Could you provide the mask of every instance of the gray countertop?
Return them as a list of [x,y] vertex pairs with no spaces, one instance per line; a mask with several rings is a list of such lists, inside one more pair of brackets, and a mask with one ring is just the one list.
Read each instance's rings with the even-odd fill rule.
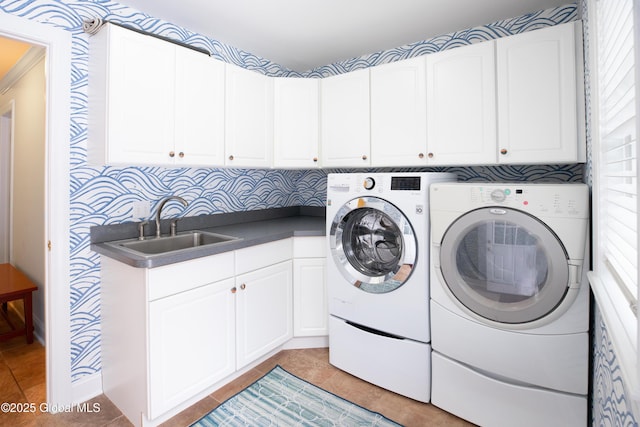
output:
[[214,222],[200,220],[196,223],[192,222],[190,230],[196,230],[232,236],[238,239],[220,244],[208,245],[149,256],[144,256],[118,249],[112,242],[127,239],[135,239],[135,235],[131,236],[131,230],[136,230],[136,226],[104,226],[96,230],[92,230],[92,240],[91,249],[100,254],[117,260],[134,267],[143,268],[152,268],[244,248],[296,236],[324,236],[326,227],[324,215],[320,215],[318,210],[312,212],[287,209],[286,211],[280,210],[269,210],[261,211],[262,215],[243,216],[238,214],[237,221],[251,219],[246,222],[237,222],[227,216],[221,222],[218,217]]

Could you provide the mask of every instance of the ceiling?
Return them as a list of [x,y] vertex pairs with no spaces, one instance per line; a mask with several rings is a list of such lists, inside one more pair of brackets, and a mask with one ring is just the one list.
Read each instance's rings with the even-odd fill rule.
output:
[[11,39],[0,37],[0,52],[3,52],[0,56],[0,81],[23,55],[26,53],[31,46],[30,44]]
[[[319,1],[301,0],[183,0],[179,2],[171,0],[119,0],[120,3],[218,41],[264,58],[293,70],[302,72],[333,63],[427,39],[432,37],[566,4],[569,0],[326,0]],[[0,81],[31,45],[0,37]]]
[[567,4],[572,0],[315,0],[180,0],[119,0],[120,3],[218,41],[264,58],[295,71],[304,72],[317,67],[424,40],[440,35]]

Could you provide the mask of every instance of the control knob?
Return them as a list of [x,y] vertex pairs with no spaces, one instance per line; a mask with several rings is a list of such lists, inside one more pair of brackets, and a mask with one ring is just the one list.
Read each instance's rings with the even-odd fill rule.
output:
[[504,202],[506,198],[506,195],[504,191],[499,189],[497,189],[492,191],[490,195],[493,202]]
[[366,190],[372,190],[375,186],[375,180],[371,177],[366,177],[363,184]]

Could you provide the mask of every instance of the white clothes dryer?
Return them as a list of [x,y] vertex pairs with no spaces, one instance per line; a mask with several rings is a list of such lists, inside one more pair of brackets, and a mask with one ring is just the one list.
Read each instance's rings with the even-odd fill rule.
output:
[[583,426],[587,424],[587,405],[589,353],[589,290],[584,273],[589,215],[589,190],[585,184],[485,183],[461,183],[457,184],[434,184],[431,189],[431,247],[432,404],[479,425],[492,426]]
[[455,175],[447,173],[349,173],[328,175],[327,190],[327,231],[330,259],[327,263],[327,279],[330,319],[329,329],[330,347],[330,362],[337,367],[374,384],[420,401],[428,402],[430,397],[429,258],[429,216],[428,197],[430,183],[455,180]]

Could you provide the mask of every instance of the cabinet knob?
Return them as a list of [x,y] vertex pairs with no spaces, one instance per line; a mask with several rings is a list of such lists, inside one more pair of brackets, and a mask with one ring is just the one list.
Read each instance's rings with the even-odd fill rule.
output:
[[170,151],[169,153],[169,157],[173,158],[175,157],[175,153],[174,151]]
[[313,159],[313,162],[317,162],[318,160],[317,156],[316,158],[315,156]]
[[506,150],[508,149],[504,149],[504,148],[500,150],[500,154],[505,155],[506,155],[508,151]]
[[242,283],[244,284],[241,284],[240,288],[243,290],[246,289],[246,284]]
[[233,159],[234,161],[234,156],[232,155],[230,155],[228,159],[232,161]]
[[425,158],[424,157],[424,153],[419,153],[418,157],[421,159]]
[[178,154],[180,158],[184,158],[185,155],[184,152],[179,152],[179,154]]
[[231,293],[235,294],[237,292],[237,288],[236,287],[232,287],[234,288],[231,288]]
[[363,155],[362,158],[362,160],[367,160],[368,156],[367,158],[367,155]]
[[435,155],[431,152],[428,153],[428,158],[433,158],[434,156]]

